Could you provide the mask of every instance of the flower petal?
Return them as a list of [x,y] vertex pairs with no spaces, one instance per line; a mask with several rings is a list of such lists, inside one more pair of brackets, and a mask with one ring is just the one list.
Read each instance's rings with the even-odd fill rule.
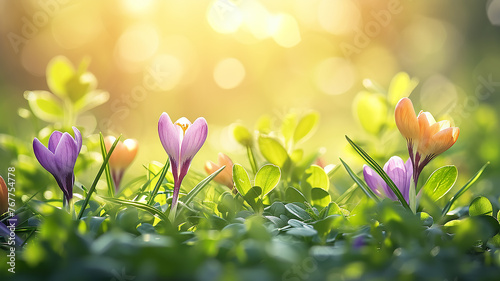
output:
[[77,155],[79,154],[82,146],[82,137],[80,132],[76,127],[72,127],[72,128],[74,132],[74,138],[77,149]]
[[437,155],[442,153],[450,148],[456,141],[458,137],[459,133],[459,128],[457,127],[451,127],[440,131],[433,135],[431,139],[431,144],[429,148],[429,154],[432,154]]
[[57,168],[55,165],[55,157],[53,152],[52,152],[46,147],[36,138],[35,138],[33,142],[33,147],[34,153],[37,159],[43,168],[52,174],[56,173],[57,172]]
[[395,118],[396,124],[399,130],[403,136],[407,139],[418,139],[419,135],[419,126],[417,118],[411,100],[407,98],[402,98],[396,106],[395,111]]
[[181,149],[180,153],[182,166],[185,162],[190,161],[203,145],[207,137],[208,131],[208,126],[206,121],[203,117],[199,117],[201,118],[196,119],[194,123],[190,126],[187,129],[181,145]]
[[48,149],[53,153],[55,153],[55,150],[63,134],[62,132],[58,131],[54,131],[51,135],[49,139],[48,145]]
[[69,133],[64,133],[55,151],[54,157],[55,161],[54,162],[57,169],[56,174],[62,175],[70,173],[72,174],[74,169],[75,164],[78,156],[79,151],[74,140]]
[[164,112],[160,117],[158,124],[158,129],[160,140],[166,152],[169,156],[173,165],[173,162],[180,163],[180,145],[181,137],[178,127],[173,124],[168,114]]
[[381,195],[381,191],[379,190],[383,189],[382,185],[386,185],[382,178],[370,167],[364,164],[363,169],[363,174],[365,181],[372,191],[376,194],[380,196]]
[[[410,182],[412,173],[412,166],[411,161],[409,158],[406,163],[398,156],[394,156],[389,159],[389,161],[385,164],[384,169],[386,172],[396,185],[400,191],[407,202],[408,202],[409,198],[409,194]],[[390,193],[394,195],[394,200],[397,200],[397,198],[393,192],[389,188]]]

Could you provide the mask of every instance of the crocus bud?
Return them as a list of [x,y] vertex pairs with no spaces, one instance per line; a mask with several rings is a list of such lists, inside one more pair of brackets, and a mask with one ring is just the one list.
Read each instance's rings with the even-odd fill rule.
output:
[[69,203],[73,196],[73,187],[75,178],[74,173],[74,167],[82,146],[82,139],[80,131],[75,127],[73,127],[75,137],[74,138],[68,133],[63,133],[59,131],[54,131],[49,138],[48,147],[44,146],[37,138],[34,139],[33,144],[34,153],[41,166],[53,175],[64,195],[65,200]]
[[232,172],[233,163],[231,159],[226,155],[222,153],[218,153],[218,165],[211,161],[207,161],[205,165],[205,170],[208,174],[212,174],[223,166],[225,167],[213,180],[217,182],[226,186],[231,189],[233,189],[234,185],[233,181]]
[[5,182],[3,178],[0,175],[0,215],[8,211],[8,190]]
[[[127,139],[122,142],[120,140],[117,144],[109,160],[109,164],[116,190],[118,190],[120,185],[121,180],[126,169],[131,164],[135,157],[137,153],[138,149],[138,144],[137,140],[133,139]],[[112,136],[108,136],[104,138],[106,149],[108,152],[115,141],[117,139]]]
[[[409,192],[413,169],[410,159],[405,162],[398,156],[392,156],[384,166],[383,169],[395,184],[400,191],[406,201],[409,202]],[[395,201],[398,200],[397,197],[387,183],[370,167],[364,164],[363,173],[365,181],[370,188],[378,195],[382,195],[382,191],[388,198]]]

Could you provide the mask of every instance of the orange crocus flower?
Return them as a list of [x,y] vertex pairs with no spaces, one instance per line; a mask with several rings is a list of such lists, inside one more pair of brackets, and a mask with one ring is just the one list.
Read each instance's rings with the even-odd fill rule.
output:
[[[118,190],[120,185],[121,180],[123,176],[124,172],[132,162],[137,154],[138,148],[138,141],[134,139],[126,139],[126,140],[118,142],[109,160],[109,164],[114,183],[115,183],[115,189]],[[116,138],[112,136],[108,136],[104,138],[106,149],[108,152]]]
[[205,165],[205,170],[209,175],[224,166],[226,167],[213,179],[217,182],[224,185],[233,190],[234,184],[232,174],[233,161],[226,155],[222,153],[218,153],[218,165],[211,161],[207,161]]
[[416,185],[419,175],[422,170],[433,158],[449,149],[457,140],[459,133],[459,128],[451,126],[448,120],[436,122],[431,113],[422,111],[416,116],[411,100],[407,98],[402,98],[395,107],[395,119],[397,127],[403,136],[407,140],[409,155],[414,167],[414,180]]

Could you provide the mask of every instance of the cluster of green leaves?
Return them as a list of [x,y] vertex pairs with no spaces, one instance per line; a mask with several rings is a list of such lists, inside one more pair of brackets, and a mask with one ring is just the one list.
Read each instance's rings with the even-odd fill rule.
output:
[[108,101],[109,97],[109,93],[105,91],[97,89],[97,82],[96,78],[92,73],[87,71],[89,60],[83,60],[77,70],[66,57],[59,56],[52,59],[47,66],[47,82],[50,92],[41,90],[33,91],[26,91],[24,96],[28,102],[32,113],[41,120],[68,128],[76,124],[77,117],[83,113]]
[[[105,148],[102,135],[87,146],[87,150],[98,151],[103,160],[98,171],[89,171],[89,182],[75,184],[84,198],[74,201],[74,210],[61,209],[58,202],[40,199],[36,192],[17,209],[16,234],[25,242],[17,253],[16,274],[9,277],[13,280],[45,279],[53,280],[160,280],[168,278],[176,280],[391,280],[495,280],[500,269],[499,201],[479,196],[466,206],[458,206],[457,201],[478,179],[486,165],[451,197],[447,196],[457,180],[458,172],[455,166],[450,165],[438,168],[418,191],[413,208],[406,202],[393,182],[373,158],[352,140],[347,140],[357,153],[383,178],[398,197],[398,201],[379,198],[347,163],[340,160],[355,184],[337,199],[332,192],[332,177],[337,167],[324,168],[315,164],[323,152],[319,149],[306,150],[302,144],[317,130],[319,113],[312,111],[301,114],[289,112],[276,124],[270,116],[260,118],[253,131],[239,124],[234,125],[234,138],[247,150],[248,162],[222,168],[207,177],[191,170],[182,184],[178,212],[173,216],[169,211],[174,178],[169,170],[170,163],[151,162],[146,165],[144,175],[135,179],[116,195],[107,164],[119,137],[108,152]],[[48,85],[54,93],[28,94],[37,101],[29,101],[32,112],[40,119],[61,125],[80,113],[104,101],[104,94],[97,90],[83,63],[76,71],[64,58],[55,58],[48,67]],[[371,92],[361,93],[354,105],[358,113],[370,112],[376,119],[359,116],[362,126],[370,127],[370,133],[377,135],[391,124],[385,117],[400,97],[409,95],[418,82],[401,72],[393,79],[387,95],[381,98],[379,86],[366,82]],[[234,189],[230,190],[211,181],[223,169],[232,169]],[[8,270],[3,254],[0,258],[0,275]],[[52,106],[64,109],[61,114],[45,114]],[[0,232],[4,241],[0,247],[8,251],[7,238],[9,234]],[[103,175],[108,189],[97,189],[98,183],[103,182]],[[360,189],[368,196],[362,198],[353,194]],[[8,217],[4,215],[0,219],[5,224]],[[34,190],[38,185],[31,183]]]

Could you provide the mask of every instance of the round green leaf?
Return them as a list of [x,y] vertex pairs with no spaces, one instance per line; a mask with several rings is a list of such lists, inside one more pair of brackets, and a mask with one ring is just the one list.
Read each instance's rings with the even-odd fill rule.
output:
[[233,128],[233,135],[236,141],[242,145],[245,146],[252,146],[253,141],[251,133],[249,132],[247,128],[242,125],[238,124],[235,124]]
[[271,163],[283,168],[285,164],[288,159],[288,155],[285,149],[278,141],[273,138],[265,136],[259,136],[258,142],[260,151],[264,158]]
[[281,175],[280,168],[272,164],[268,164],[260,168],[255,177],[255,185],[262,188],[262,197],[266,195],[276,187],[279,182]]
[[243,196],[245,196],[252,187],[250,181],[248,174],[244,168],[239,164],[234,164],[233,167],[233,180],[235,184],[235,186],[239,193]]
[[29,105],[35,116],[39,117],[38,118],[47,122],[54,122],[61,121],[64,117],[64,112],[61,103],[54,95],[49,92],[45,91],[28,91],[23,95],[28,101]]
[[290,113],[285,116],[285,117],[282,123],[281,128],[281,132],[284,137],[286,145],[290,143],[288,142],[292,139],[297,123],[297,115],[294,113]]
[[330,194],[325,190],[320,188],[313,188],[311,191],[311,196],[312,202],[311,202],[313,206],[324,208],[325,207],[332,201],[331,198]]
[[445,166],[440,168],[433,172],[423,187],[423,192],[433,201],[437,201],[447,193],[453,186],[458,176],[458,172],[456,166],[450,165],[452,166]]
[[51,91],[55,94],[60,97],[68,97],[67,88],[67,84],[70,79],[75,75],[75,70],[72,64],[66,57],[62,56],[57,56],[51,60],[48,64],[47,69],[47,83]]
[[485,197],[480,196],[480,197],[475,198],[471,203],[469,207],[469,215],[471,216],[475,216],[484,215],[491,216],[493,212],[493,210],[491,202]]
[[302,179],[301,183],[301,187],[303,191],[312,189],[313,188],[321,188],[324,190],[328,191],[329,187],[329,180],[328,176],[324,170],[320,166],[316,165],[311,165],[305,172]]
[[293,138],[295,143],[299,142],[301,140],[305,140],[306,138],[307,137],[311,135],[317,127],[319,120],[319,113],[315,112],[310,112],[302,118],[296,126]]
[[356,97],[353,104],[355,114],[364,130],[374,135],[378,134],[384,125],[387,119],[388,110],[387,105],[383,96],[379,94],[369,93],[371,92],[361,91]]
[[295,188],[291,186],[287,188],[285,192],[285,201],[288,202],[297,202],[302,203],[306,201],[307,201],[305,197],[300,191]]
[[408,97],[414,89],[418,84],[418,79],[411,79],[407,73],[403,72],[400,72],[395,75],[391,81],[389,88],[388,95],[388,100],[391,106],[395,106],[400,99],[404,97]]

